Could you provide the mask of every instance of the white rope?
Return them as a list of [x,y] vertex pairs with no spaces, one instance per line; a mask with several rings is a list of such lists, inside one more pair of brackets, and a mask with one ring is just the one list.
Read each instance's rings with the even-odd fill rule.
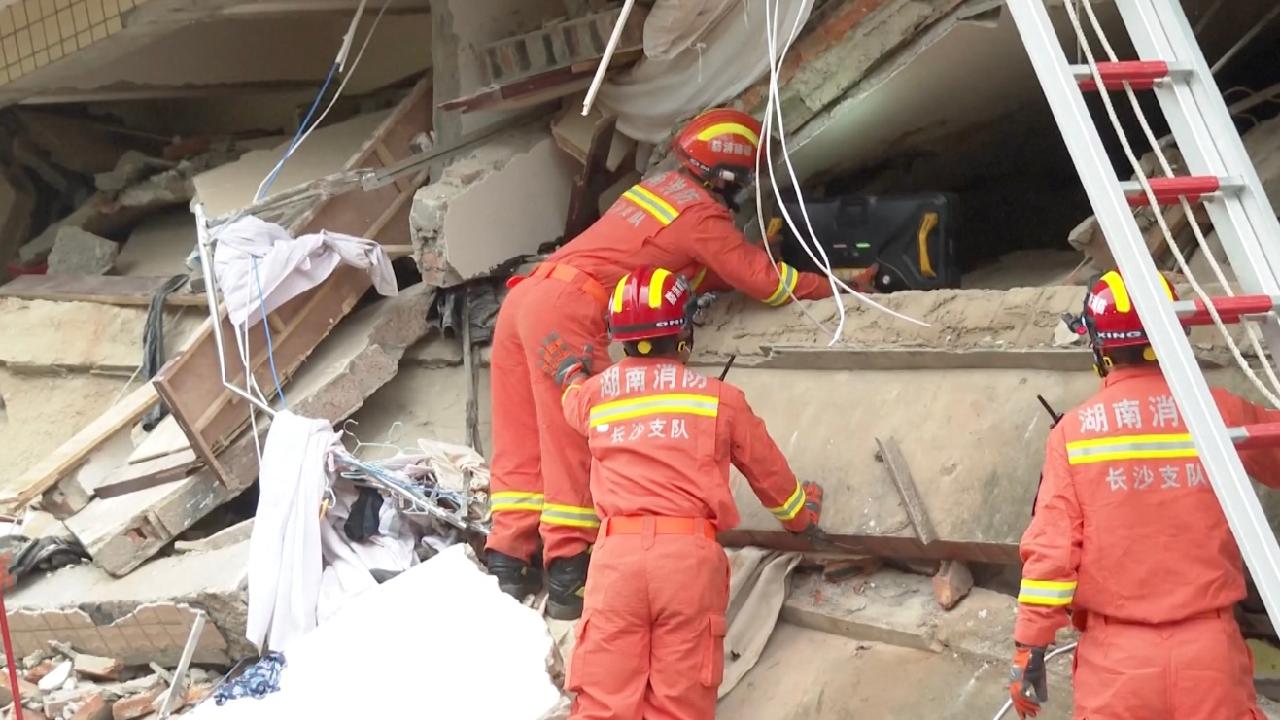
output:
[[[1280,397],[1265,385],[1244,357],[1210,298],[1194,277],[1164,217],[1161,206],[1136,154],[1126,136],[1116,110],[1106,89],[1091,46],[1076,10],[1071,3],[1064,3],[1065,8],[1077,35],[1095,83],[1100,90],[1099,95],[1135,174],[1153,211],[1156,220],[1170,249],[1196,295],[1203,301],[1215,326],[1223,336],[1234,359],[1248,378],[1274,407],[1280,408]],[[1188,201],[1183,197],[1181,202],[1200,247],[1228,293],[1232,292],[1204,238]],[[1166,174],[1172,178],[1173,172],[1145,118],[1134,92],[1126,82],[1125,91]],[[1114,52],[1106,41],[1092,8],[1092,0],[1083,0],[1082,4],[1110,57],[1114,59]],[[1275,374],[1261,352],[1254,333],[1250,332],[1250,337],[1270,379],[1276,383]],[[1248,323],[1243,323],[1247,330],[1252,330]]]
[[[780,0],[773,0],[772,13],[770,9],[770,0],[765,0],[766,33],[770,57],[770,84],[763,127],[763,140],[766,144],[766,162],[774,192],[782,217],[809,257],[824,271],[832,288],[840,319],[835,333],[829,345],[834,345],[841,341],[847,313],[839,291],[844,290],[861,302],[899,319],[924,327],[928,324],[891,309],[854,289],[835,275],[830,261],[813,228],[797,175],[791,160],[787,146],[778,78],[786,53],[799,35],[801,15],[797,15],[790,34],[780,54],[777,52]],[[784,204],[774,168],[772,155],[771,130],[775,117],[777,122],[779,143],[782,151],[782,158],[807,230],[808,242],[800,231]],[[758,223],[764,228],[760,185],[756,184]],[[789,293],[794,301],[794,293]]]
[[[361,46],[352,62],[351,69],[347,71],[329,103],[321,114],[297,141],[295,149],[301,146],[322,123],[326,119],[355,73],[383,16],[393,0],[385,0],[379,11],[372,22]],[[353,23],[351,33],[353,36],[355,28]],[[345,59],[345,53],[340,53],[340,57]],[[347,40],[347,51],[351,41]],[[364,8],[362,3],[361,12]]]
[[[1228,296],[1236,295],[1213,252],[1188,200],[1185,196],[1179,198],[1182,209],[1187,218],[1198,246],[1208,263],[1215,277]],[[1184,255],[1165,227],[1167,241],[1180,267],[1197,295],[1205,304],[1218,329],[1231,347],[1235,345],[1211,300],[1193,276]],[[1267,395],[1275,407],[1280,407],[1280,381],[1264,351],[1259,331],[1253,322],[1243,318],[1240,323],[1249,339],[1253,351],[1259,359],[1271,385],[1272,393]],[[1169,177],[1174,177],[1174,171],[1164,151],[1160,146],[1132,88],[1126,82],[1125,90],[1146,138],[1151,145],[1163,171]],[[1114,62],[1118,58],[1093,10],[1091,2],[1086,2],[1084,6],[1092,26],[1109,58]],[[1238,360],[1248,373],[1252,373],[1251,366],[1247,364],[1242,354],[1237,352]],[[1152,209],[1162,216],[1159,206]],[[1258,383],[1262,382],[1255,376],[1251,376]],[[1265,394],[1266,388],[1259,387]]]

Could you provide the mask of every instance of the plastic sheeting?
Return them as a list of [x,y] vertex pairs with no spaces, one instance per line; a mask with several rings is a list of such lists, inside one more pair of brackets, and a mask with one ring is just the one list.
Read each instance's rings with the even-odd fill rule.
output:
[[732,8],[738,5],[741,0],[658,0],[648,14],[643,29],[643,48],[645,57],[655,59],[667,59],[700,42],[708,30]]
[[467,718],[505,720],[537,720],[559,705],[561,697],[546,669],[553,643],[540,614],[500,592],[495,579],[477,567],[467,547],[459,544],[350,601],[332,619],[299,639],[288,653],[280,691],[263,698],[238,700],[219,707],[206,702],[188,716],[194,720],[278,720],[282,718]]
[[[709,107],[721,104],[737,96],[767,74],[769,64],[765,25],[765,0],[742,0],[742,10],[727,12],[694,44],[666,59],[643,58],[628,71],[608,78],[596,100],[605,111],[618,117],[617,130],[637,140],[658,143],[669,137],[677,123]],[[779,35],[785,37],[799,17],[802,28],[812,10],[813,0],[779,0]]]
[[266,312],[270,313],[292,298],[322,283],[342,263],[368,271],[376,291],[387,296],[397,295],[397,286],[390,259],[378,242],[354,236],[323,231],[292,238],[282,226],[248,216],[230,222],[216,231],[217,242],[214,258],[214,268],[229,318],[238,328],[257,323],[262,317],[260,297],[265,298]]
[[282,409],[277,413],[270,426],[261,461],[259,478],[260,496],[250,546],[246,637],[260,648],[286,652],[298,637],[315,627],[322,568],[320,506],[328,483],[326,471],[327,454],[338,438],[327,420],[306,418]]

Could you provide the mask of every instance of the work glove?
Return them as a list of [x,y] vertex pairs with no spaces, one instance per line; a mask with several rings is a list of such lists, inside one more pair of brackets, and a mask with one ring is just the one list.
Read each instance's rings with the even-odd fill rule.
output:
[[817,528],[820,520],[824,492],[822,486],[814,482],[806,482],[801,485],[805,496],[804,507],[796,517],[786,523],[784,527],[793,532],[817,536],[821,531]]
[[1010,674],[1011,679],[1009,689],[1014,709],[1020,718],[1034,717],[1039,713],[1041,704],[1048,700],[1047,683],[1045,664],[1045,647],[1023,645],[1019,643],[1016,648]]
[[539,346],[538,352],[543,373],[551,377],[557,385],[562,386],[579,374],[590,375],[590,347],[584,347],[581,354],[575,353],[557,333],[553,332],[546,337]]

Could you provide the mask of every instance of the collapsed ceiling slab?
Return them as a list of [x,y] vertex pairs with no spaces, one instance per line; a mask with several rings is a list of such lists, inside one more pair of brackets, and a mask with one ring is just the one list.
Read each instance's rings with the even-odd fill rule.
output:
[[[243,0],[213,0],[197,3],[168,0],[77,0],[55,4],[50,0],[18,0],[0,10],[0,102],[57,102],[196,94],[202,87],[225,93],[228,88],[261,87],[313,87],[323,79],[351,19],[355,3],[270,3],[261,8]],[[394,21],[380,24],[381,42],[372,44],[351,89],[360,93],[421,71],[430,64],[428,7],[425,0],[405,0],[397,4]],[[289,43],[273,42],[287,31]]]

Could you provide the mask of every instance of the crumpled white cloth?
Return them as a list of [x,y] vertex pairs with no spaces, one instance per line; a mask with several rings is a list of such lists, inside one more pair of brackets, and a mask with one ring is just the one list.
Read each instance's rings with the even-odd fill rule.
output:
[[321,525],[321,541],[324,566],[317,605],[317,622],[322,624],[335,615],[351,598],[378,586],[369,571],[375,569],[403,571],[417,564],[417,557],[414,551],[416,539],[413,531],[391,500],[384,501],[379,512],[378,533],[359,543],[348,538],[343,528],[358,493],[348,482],[335,486],[335,502]]
[[700,42],[711,27],[731,9],[739,6],[739,0],[657,0],[646,17],[643,29],[643,49],[645,57],[655,59],[667,59]]
[[306,418],[283,409],[277,413],[270,426],[261,460],[259,481],[260,495],[250,546],[248,577],[248,605],[246,637],[260,649],[287,652],[291,642],[315,627],[322,568],[320,507],[327,484],[326,464],[330,448],[337,443],[339,436],[326,420]]
[[[652,143],[663,142],[679,122],[706,108],[721,104],[738,95],[767,74],[769,65],[765,21],[765,0],[743,0],[743,9],[726,12],[691,46],[664,59],[643,58],[627,71],[608,78],[601,88],[597,102],[606,113],[617,116],[617,130],[634,139]],[[802,29],[812,10],[813,0],[780,0],[778,37],[785,40],[799,16]]]
[[[240,328],[260,322],[262,315],[259,299],[259,284],[268,314],[289,300],[323,282],[342,263],[368,271],[376,291],[386,296],[397,295],[397,286],[390,259],[379,243],[364,238],[325,231],[303,235],[294,239],[282,226],[247,215],[218,229],[214,258],[214,271],[223,293],[224,305],[233,324]],[[254,260],[257,264],[257,278],[254,273]]]

